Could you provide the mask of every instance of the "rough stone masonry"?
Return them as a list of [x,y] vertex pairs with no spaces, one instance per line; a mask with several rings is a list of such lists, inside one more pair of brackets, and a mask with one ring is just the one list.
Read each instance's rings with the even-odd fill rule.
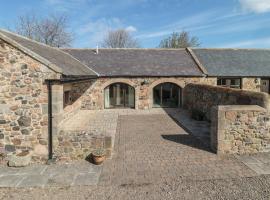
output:
[[233,106],[217,106],[213,107],[211,117],[211,148],[219,154],[252,154],[260,152],[266,152],[270,151],[270,116],[269,112],[265,109],[259,106],[253,105],[235,105]]
[[48,150],[47,149],[47,136],[48,138],[47,127],[48,120],[47,117],[47,88],[44,82],[45,79],[50,78],[57,78],[57,74],[50,70],[46,67],[15,48],[0,40],[0,122],[0,149],[6,153],[24,150],[29,150],[33,152],[33,160],[42,160],[47,159]]

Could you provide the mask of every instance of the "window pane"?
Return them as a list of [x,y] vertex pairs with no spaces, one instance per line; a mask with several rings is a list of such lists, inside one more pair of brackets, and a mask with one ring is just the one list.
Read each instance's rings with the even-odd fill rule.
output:
[[157,86],[153,89],[153,106],[156,107],[178,107],[180,104],[180,87],[177,86],[177,85],[170,83],[164,83]]
[[64,107],[70,104],[71,102],[70,91],[65,91],[64,94]]
[[104,90],[104,100],[105,108],[125,107],[135,108],[135,92],[134,88],[126,84],[121,83],[117,83],[109,86]]
[[217,85],[220,85],[218,86],[222,85],[222,79],[217,79]]
[[155,107],[160,107],[161,105],[161,85],[156,86],[153,90],[153,103]]
[[171,101],[171,84],[167,83],[166,83],[162,85],[162,106],[166,107],[170,107]]
[[226,78],[222,78],[217,80],[217,85],[224,87],[237,88],[239,88],[240,90],[241,86],[241,79],[234,79]]
[[177,85],[172,85],[172,94],[171,107],[178,107],[176,106],[180,105],[180,98],[179,100],[180,94],[179,95],[180,90],[179,87],[175,86]]

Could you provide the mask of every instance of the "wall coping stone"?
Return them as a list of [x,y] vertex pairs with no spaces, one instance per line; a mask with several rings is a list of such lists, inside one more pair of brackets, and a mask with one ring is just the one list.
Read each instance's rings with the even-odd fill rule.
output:
[[218,108],[218,110],[223,111],[256,111],[265,112],[268,111],[264,108],[260,106],[256,105],[224,105],[226,106],[222,105],[217,106]]

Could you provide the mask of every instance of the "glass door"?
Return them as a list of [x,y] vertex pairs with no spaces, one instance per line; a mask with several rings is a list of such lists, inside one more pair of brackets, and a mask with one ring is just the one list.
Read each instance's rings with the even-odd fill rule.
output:
[[122,83],[115,83],[105,88],[104,94],[105,108],[134,108],[135,106],[135,93],[134,88],[126,84]]
[[172,107],[172,108],[176,107],[180,107],[181,95],[181,88],[178,86],[172,83],[164,83],[157,85],[153,90],[153,107]]

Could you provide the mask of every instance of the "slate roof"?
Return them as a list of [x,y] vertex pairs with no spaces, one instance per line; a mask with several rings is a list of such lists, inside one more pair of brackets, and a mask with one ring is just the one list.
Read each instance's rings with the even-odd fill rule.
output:
[[201,64],[206,68],[208,76],[223,76],[252,77],[252,76],[257,77],[270,77],[270,50],[262,49],[192,49],[192,50],[198,59]]
[[186,49],[117,49],[99,49],[97,54],[95,49],[62,49],[66,52],[70,54],[84,64],[90,67],[95,71],[101,76],[203,76],[202,72],[192,57]]
[[264,49],[208,49],[204,48],[182,49],[99,49],[98,55],[95,49],[60,49],[51,47],[26,38],[16,34],[0,29],[0,39],[4,40],[55,71],[68,77],[77,77],[118,76],[201,76],[206,75],[210,76],[231,77],[270,77],[270,50]]
[[70,55],[64,52],[59,49],[48,46],[26,38],[16,34],[6,31],[0,29],[0,38],[22,50],[31,56],[42,62],[50,68],[57,72],[61,73],[67,76],[96,76],[96,73],[94,72],[88,67],[84,65]]

